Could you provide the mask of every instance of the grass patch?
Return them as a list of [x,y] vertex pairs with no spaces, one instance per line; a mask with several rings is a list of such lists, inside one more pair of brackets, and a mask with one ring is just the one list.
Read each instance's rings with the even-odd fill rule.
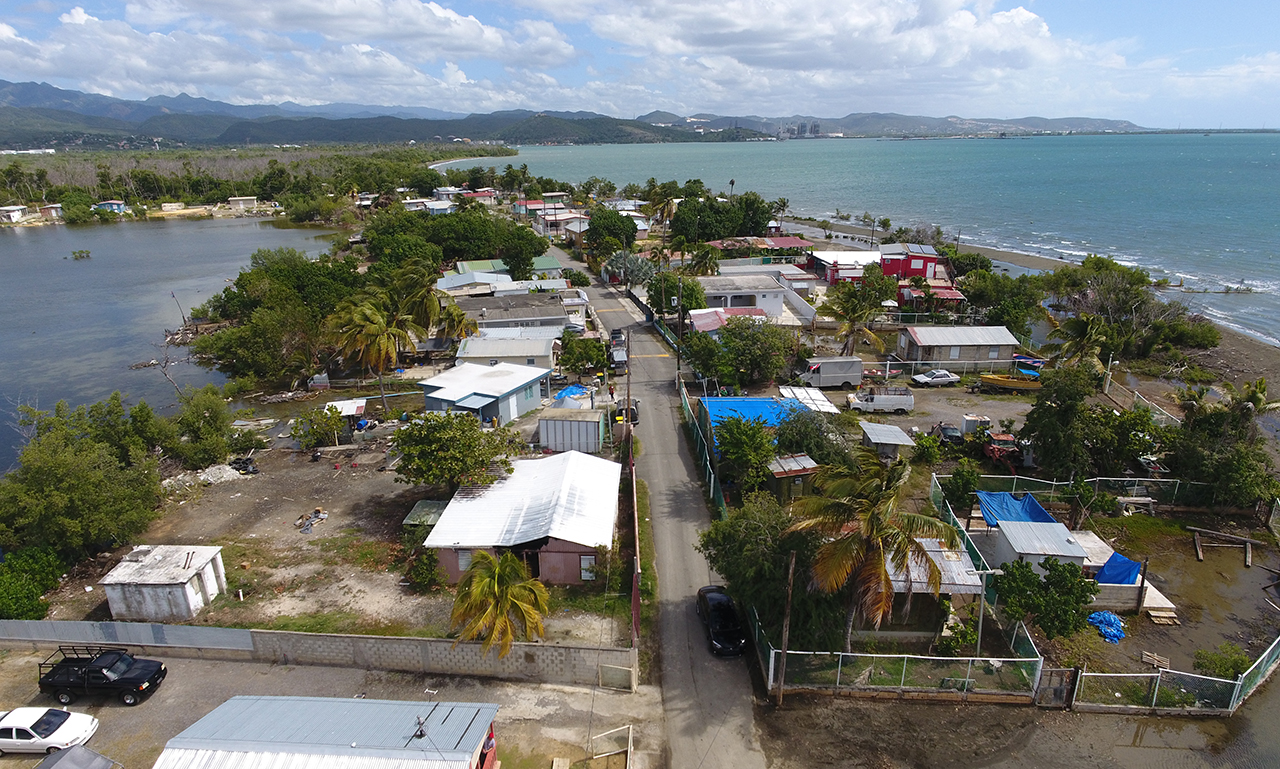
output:
[[1100,636],[1096,629],[1091,626],[1070,636],[1056,638],[1051,641],[1043,642],[1045,655],[1053,660],[1055,665],[1062,667],[1086,667],[1095,672],[1124,672],[1111,670],[1106,663],[1110,653],[1105,640]]
[[277,617],[266,623],[257,623],[253,627],[282,631],[333,634],[441,638],[447,636],[443,630],[426,626],[415,627],[403,622],[394,621],[370,620],[354,612],[340,611],[330,611]]
[[319,538],[314,543],[325,556],[325,565],[353,565],[363,570],[373,572],[385,572],[400,564],[404,551],[400,544],[362,538],[358,534],[351,532],[331,537]]
[[658,577],[655,562],[655,547],[650,508],[650,494],[646,481],[637,479],[638,517],[640,546],[641,576],[640,585],[641,601],[640,618],[641,622],[639,658],[640,672],[648,680],[649,674],[656,669],[658,646],[656,634]]
[[1110,541],[1114,539],[1115,545],[1137,554],[1151,553],[1162,541],[1172,537],[1185,537],[1189,534],[1184,528],[1190,521],[1174,518],[1165,518],[1136,513],[1132,515],[1118,518],[1091,517],[1091,527],[1100,536]]

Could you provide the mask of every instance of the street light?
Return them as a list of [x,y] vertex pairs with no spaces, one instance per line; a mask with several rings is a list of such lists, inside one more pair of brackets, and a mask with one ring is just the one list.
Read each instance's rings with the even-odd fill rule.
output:
[[1000,569],[991,569],[987,570],[968,570],[966,573],[970,575],[979,575],[981,579],[980,608],[977,631],[977,640],[975,657],[981,657],[981,648],[983,621],[985,613],[985,596],[987,577],[988,575],[1001,576],[1005,573]]

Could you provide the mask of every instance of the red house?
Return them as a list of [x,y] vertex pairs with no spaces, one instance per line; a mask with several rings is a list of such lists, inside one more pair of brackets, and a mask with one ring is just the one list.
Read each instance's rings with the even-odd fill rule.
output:
[[930,280],[937,279],[948,279],[946,267],[939,267],[940,256],[932,246],[916,244],[895,243],[880,245],[881,258],[880,263],[884,275],[905,279],[917,276]]

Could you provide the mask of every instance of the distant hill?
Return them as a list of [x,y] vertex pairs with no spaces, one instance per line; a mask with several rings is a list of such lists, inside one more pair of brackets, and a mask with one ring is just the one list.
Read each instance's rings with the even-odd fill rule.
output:
[[854,113],[837,118],[797,115],[788,117],[730,116],[702,113],[686,116],[659,110],[629,121],[586,111],[571,112],[515,110],[465,115],[427,107],[375,106],[345,103],[307,106],[289,102],[277,105],[235,105],[185,94],[133,101],[63,89],[44,83],[16,83],[0,80],[0,146],[18,148],[47,145],[136,146],[206,144],[258,144],[430,142],[465,139],[526,144],[549,143],[583,144],[718,141],[822,136],[913,137],[1089,132],[1129,132],[1146,130],[1130,122],[1080,117],[1061,118],[975,119],[952,116],[939,118],[888,113]]

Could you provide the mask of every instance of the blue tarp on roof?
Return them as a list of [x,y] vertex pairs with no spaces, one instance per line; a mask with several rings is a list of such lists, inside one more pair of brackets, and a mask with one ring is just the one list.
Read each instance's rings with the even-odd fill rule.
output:
[[1052,523],[1056,521],[1035,499],[1031,494],[1027,494],[1021,499],[1016,499],[1010,492],[989,492],[979,491],[976,492],[983,517],[988,526],[998,526],[1000,521],[1015,521]]
[[1095,578],[1099,584],[1114,584],[1127,585],[1136,583],[1140,572],[1141,564],[1129,559],[1117,552],[1111,556],[1103,567],[1097,574]]
[[584,395],[590,393],[589,389],[579,384],[572,384],[565,387],[553,395],[554,400],[580,395]]
[[777,426],[792,410],[805,408],[799,400],[758,397],[708,397],[701,400],[708,413],[713,427],[730,417],[739,417],[745,419],[762,419],[768,426]]

